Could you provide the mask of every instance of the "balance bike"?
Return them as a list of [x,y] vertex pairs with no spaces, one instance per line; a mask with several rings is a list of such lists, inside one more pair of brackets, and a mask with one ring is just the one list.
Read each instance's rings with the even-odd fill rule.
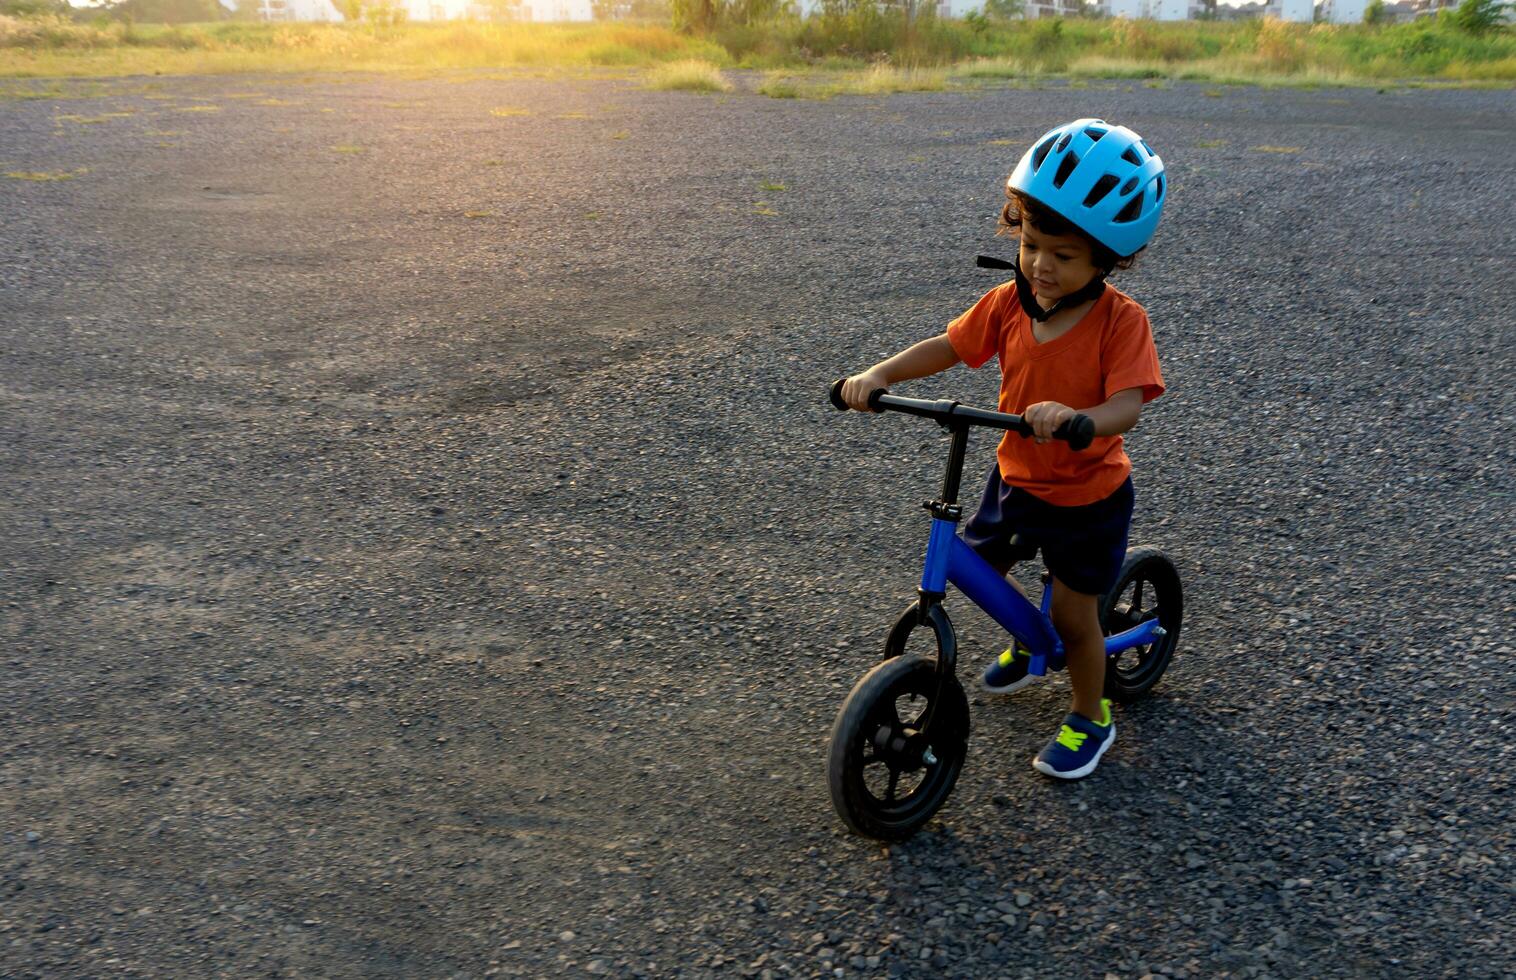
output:
[[[1018,415],[972,408],[953,401],[903,398],[878,389],[871,393],[868,407],[934,419],[952,434],[940,499],[924,503],[932,518],[918,597],[892,627],[884,644],[884,659],[857,682],[839,710],[830,738],[827,773],[833,804],[844,823],[855,833],[887,841],[907,840],[947,801],[964,764],[969,733],[969,709],[965,693],[956,676],[956,637],[942,602],[950,582],[1030,651],[1029,674],[1038,675],[1065,667],[1065,653],[1049,614],[1052,590],[1044,572],[1040,609],[1023,596],[955,533],[963,511],[957,501],[969,430],[977,426],[1033,435],[1031,426]],[[1182,591],[1176,567],[1161,551],[1145,547],[1128,550],[1117,581],[1099,605],[1107,658],[1105,696],[1126,704],[1146,694],[1162,676],[1177,645],[1182,619]],[[1095,433],[1092,419],[1078,414],[1053,433],[1077,451],[1088,447]],[[918,627],[930,630],[936,644],[936,657],[906,653],[907,640]],[[840,379],[831,389],[831,404],[845,411]],[[1012,549],[1025,546],[1013,536]]]

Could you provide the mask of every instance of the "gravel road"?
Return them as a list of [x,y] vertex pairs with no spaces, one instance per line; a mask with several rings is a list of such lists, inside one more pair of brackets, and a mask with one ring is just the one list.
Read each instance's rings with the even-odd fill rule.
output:
[[[629,78],[201,78],[64,85],[60,94],[0,99],[0,171],[71,179],[0,179],[0,602],[0,974],[9,977],[953,976],[1002,977],[1508,977],[1516,973],[1516,846],[1512,843],[1516,361],[1516,104],[1508,91],[1255,89],[1099,84],[808,101],[641,91]],[[891,849],[846,834],[829,807],[822,764],[831,718],[913,592],[946,441],[928,422],[833,413],[824,400],[829,381],[934,332],[996,282],[972,256],[1010,248],[992,235],[1002,179],[1026,143],[1056,121],[1099,115],[1139,129],[1171,167],[1171,210],[1152,250],[1117,282],[1149,308],[1170,389],[1129,439],[1139,493],[1133,544],[1162,545],[1180,565],[1188,597],[1181,653],[1152,697],[1119,713],[1120,739],[1089,781],[1051,784],[1028,765],[1067,709],[1065,677],[1001,700],[974,695],[970,758],[955,795],[924,833]],[[987,618],[950,596],[967,681],[1000,646]],[[997,376],[960,369],[902,391],[991,405]],[[972,481],[992,454],[980,435]]]

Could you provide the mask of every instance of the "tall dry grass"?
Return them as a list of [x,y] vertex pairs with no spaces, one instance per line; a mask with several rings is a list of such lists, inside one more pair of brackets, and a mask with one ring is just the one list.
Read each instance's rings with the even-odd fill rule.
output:
[[[1516,82],[1516,29],[1507,27],[1476,36],[1460,29],[1449,17],[1388,26],[1287,24],[1276,20],[1163,23],[1121,20],[1050,19],[993,24],[920,17],[911,22],[890,8],[860,9],[851,13],[720,28],[708,37],[687,35],[653,23],[499,24],[459,22],[397,25],[224,23],[173,27],[0,17],[0,76],[46,76],[335,70],[426,71],[512,67],[647,67],[682,60],[786,72],[763,83],[779,93],[805,87],[793,80],[818,68],[870,70],[836,83],[856,92],[908,91],[944,85],[932,72],[953,65],[953,77],[981,80],[1046,75],[1188,78],[1273,82],[1419,80],[1487,83]],[[890,67],[870,69],[882,58]]]

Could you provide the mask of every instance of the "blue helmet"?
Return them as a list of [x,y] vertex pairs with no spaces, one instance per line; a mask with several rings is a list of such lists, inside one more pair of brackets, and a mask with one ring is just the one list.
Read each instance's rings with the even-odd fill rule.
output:
[[1166,185],[1163,162],[1133,130],[1087,117],[1056,127],[1038,139],[1021,159],[1008,180],[1007,188],[1027,195],[1064,218],[1121,257],[1133,255],[1152,239],[1161,215]]

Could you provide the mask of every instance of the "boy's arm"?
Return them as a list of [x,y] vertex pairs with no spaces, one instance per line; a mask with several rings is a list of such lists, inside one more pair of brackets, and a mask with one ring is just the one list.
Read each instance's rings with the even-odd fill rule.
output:
[[933,375],[960,363],[960,357],[949,341],[948,334],[944,333],[918,343],[859,374],[847,379],[842,390],[842,397],[852,409],[869,412],[867,403],[869,395],[877,388],[888,388],[897,383]]

